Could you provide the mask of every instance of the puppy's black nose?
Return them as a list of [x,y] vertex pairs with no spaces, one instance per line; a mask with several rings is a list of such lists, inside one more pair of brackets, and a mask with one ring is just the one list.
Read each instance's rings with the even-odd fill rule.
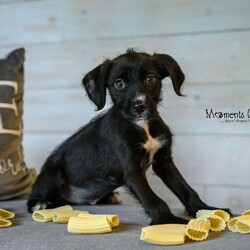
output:
[[135,113],[143,113],[141,112],[145,111],[146,107],[146,105],[144,101],[138,100],[136,101],[135,101],[132,108]]

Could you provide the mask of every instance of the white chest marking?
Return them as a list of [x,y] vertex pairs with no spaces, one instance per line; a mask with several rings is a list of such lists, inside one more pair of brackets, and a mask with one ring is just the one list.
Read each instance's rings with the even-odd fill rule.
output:
[[143,145],[143,146],[149,154],[149,164],[151,164],[153,160],[153,158],[156,152],[162,147],[162,143],[158,138],[154,138],[150,135],[148,125],[147,123],[144,123],[139,125],[143,128],[144,128],[145,131],[147,136],[147,140]]

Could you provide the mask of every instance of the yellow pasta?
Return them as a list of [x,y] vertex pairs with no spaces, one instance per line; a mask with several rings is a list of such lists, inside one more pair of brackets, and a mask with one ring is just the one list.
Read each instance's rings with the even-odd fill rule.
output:
[[208,237],[208,233],[210,229],[211,225],[208,219],[206,222],[205,220],[195,219],[191,219],[187,225],[186,228],[186,235],[191,239],[195,241],[200,241],[204,240]]
[[199,210],[196,214],[196,216],[197,218],[204,215],[209,216],[216,215],[220,217],[226,222],[230,219],[230,215],[226,212],[222,210]]
[[99,216],[107,217],[108,221],[112,228],[117,227],[119,224],[119,217],[117,215],[111,214],[91,214],[81,213],[77,216],[79,217],[86,218],[91,218],[89,219],[96,217],[101,217]]
[[8,227],[12,225],[12,224],[9,220],[5,219],[1,216],[0,217],[0,228]]
[[247,218],[242,216],[236,223],[236,228],[237,232],[244,234],[250,233],[250,218]]
[[62,212],[71,211],[73,210],[71,206],[67,205],[65,206],[64,206],[52,209],[48,209],[40,210],[33,212],[32,217],[35,221],[42,222],[48,222],[53,220],[53,217],[57,212],[64,211]]
[[96,216],[94,217],[71,217],[69,220],[67,228],[68,232],[76,234],[98,234],[107,233],[112,231],[112,229],[108,221],[107,217],[103,216]]
[[238,221],[238,217],[237,217],[230,219],[227,223],[228,229],[233,232],[237,232],[236,227],[236,222]]
[[210,230],[213,231],[218,232],[224,230],[226,227],[226,222],[219,216],[215,214],[213,215],[203,215],[197,218],[197,219],[206,221],[209,220],[211,227],[210,225]]
[[140,239],[144,241],[152,244],[165,245],[172,245],[183,244],[185,241],[185,236],[186,238],[185,231],[185,226],[187,225],[177,224],[165,224],[163,225],[157,225],[145,227],[142,228]]
[[70,218],[70,217],[77,216],[80,214],[88,214],[88,212],[86,211],[72,210],[74,211],[68,210],[70,211],[56,211],[53,216],[53,222],[62,223],[67,224]]
[[243,212],[242,215],[250,215],[250,210],[247,210]]
[[[240,215],[242,216],[235,217],[228,221],[227,225],[230,231],[235,232],[246,233],[247,231],[247,227],[249,227],[250,226],[249,221],[250,223],[250,215]],[[238,223],[239,222],[241,223]]]
[[7,220],[10,219],[14,218],[15,214],[12,212],[8,211],[4,209],[2,209],[0,207],[0,216],[5,219]]

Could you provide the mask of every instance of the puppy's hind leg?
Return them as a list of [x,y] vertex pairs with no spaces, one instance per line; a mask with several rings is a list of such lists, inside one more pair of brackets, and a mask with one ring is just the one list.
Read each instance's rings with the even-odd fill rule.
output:
[[28,212],[32,213],[33,211],[41,209],[51,208],[55,207],[59,205],[63,205],[63,199],[61,199],[60,190],[63,186],[65,183],[65,181],[60,170],[59,169],[54,167],[46,166],[39,175],[34,185],[31,193],[28,199],[27,204]]
[[70,186],[65,186],[65,190],[63,193],[64,198],[70,202],[74,204],[91,204],[93,205],[98,203],[101,204],[118,204],[118,200],[120,200],[119,204],[120,202],[121,204],[121,199],[118,193],[112,191],[114,190],[120,186],[113,177],[109,176],[110,177],[100,178],[94,178],[84,182],[81,186],[76,186],[68,185]]

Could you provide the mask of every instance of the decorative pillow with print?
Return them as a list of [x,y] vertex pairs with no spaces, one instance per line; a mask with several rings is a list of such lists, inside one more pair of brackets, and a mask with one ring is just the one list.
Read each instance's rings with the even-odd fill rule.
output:
[[18,198],[25,198],[30,192],[36,177],[36,173],[35,169],[28,169],[25,164],[23,159],[22,136],[22,130],[23,124],[22,120],[23,110],[24,73],[24,65],[25,50],[21,48],[13,51],[4,59],[0,59],[0,200],[4,200]]

